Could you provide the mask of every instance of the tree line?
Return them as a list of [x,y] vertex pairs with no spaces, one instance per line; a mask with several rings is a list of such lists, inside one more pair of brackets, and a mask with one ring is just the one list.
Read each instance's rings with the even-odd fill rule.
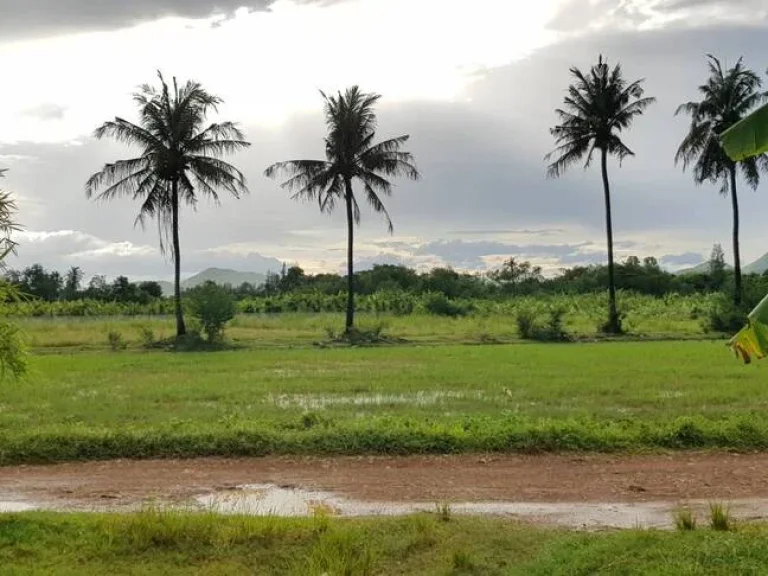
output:
[[[544,294],[586,294],[603,290],[607,282],[609,271],[606,265],[575,266],[563,269],[553,276],[545,277],[541,268],[523,260],[509,258],[497,269],[481,273],[460,272],[450,268],[438,267],[426,272],[420,272],[402,265],[375,265],[370,269],[354,273],[353,282],[355,294],[370,295],[383,293],[440,294],[450,299],[500,298]],[[20,270],[8,270],[4,277],[21,295],[46,302],[88,300],[108,302],[145,304],[164,297],[160,283],[153,281],[131,282],[123,275],[108,283],[104,276],[94,276],[86,285],[79,267],[72,267],[64,274],[47,270],[38,263]],[[733,271],[726,268],[722,248],[715,246],[706,270],[676,275],[662,269],[654,257],[639,258],[632,256],[614,266],[614,279],[618,290],[659,297],[671,294],[684,295],[719,292],[728,288],[734,281]],[[321,294],[333,296],[347,292],[347,276],[329,273],[308,274],[299,266],[284,266],[280,273],[270,272],[261,286],[247,283],[236,286],[226,285],[221,288],[235,300],[272,297],[294,294]],[[768,291],[768,273],[751,280],[752,285]]]
[[[104,201],[126,196],[140,202],[137,225],[155,218],[161,231],[161,249],[169,251],[174,263],[174,303],[178,337],[186,333],[181,299],[179,222],[181,206],[195,206],[202,195],[217,202],[222,191],[238,199],[248,192],[245,176],[223,158],[251,145],[234,122],[205,123],[208,115],[217,110],[222,101],[191,80],[180,86],[175,77],[170,84],[159,73],[159,86],[143,85],[133,97],[140,111],[138,124],[118,117],[95,130],[95,138],[110,138],[140,148],[140,156],[109,163],[87,180],[86,195]],[[363,92],[356,85],[343,92],[323,96],[326,128],[323,159],[302,159],[278,162],[264,170],[267,177],[285,176],[282,186],[297,200],[315,201],[322,212],[343,208],[347,223],[346,332],[354,330],[355,294],[361,275],[354,272],[354,229],[361,220],[361,202],[385,217],[390,233],[394,227],[383,200],[392,194],[391,177],[421,178],[412,155],[403,149],[409,138],[408,134],[377,142],[377,117],[374,109],[381,96]],[[645,95],[642,80],[626,81],[621,65],[610,66],[603,56],[587,71],[571,67],[571,79],[562,107],[556,110],[557,124],[550,130],[556,147],[546,158],[548,176],[557,178],[577,162],[588,168],[597,154],[601,171],[606,223],[608,265],[571,273],[585,284],[598,277],[609,293],[608,318],[603,330],[614,333],[622,331],[615,290],[643,269],[642,277],[657,276],[659,285],[675,282],[650,263],[615,265],[608,159],[622,161],[634,155],[621,136],[656,100]],[[714,56],[708,55],[709,76],[698,89],[699,99],[682,104],[675,113],[689,115],[691,122],[674,159],[684,170],[691,168],[695,183],[715,183],[721,193],[731,197],[733,224],[733,303],[741,307],[743,290],[739,242],[739,212],[737,186],[739,173],[750,187],[757,188],[761,172],[768,168],[768,159],[761,149],[734,159],[721,147],[721,137],[768,99],[759,76],[739,61],[728,69]],[[543,286],[559,281],[534,279],[530,283]]]

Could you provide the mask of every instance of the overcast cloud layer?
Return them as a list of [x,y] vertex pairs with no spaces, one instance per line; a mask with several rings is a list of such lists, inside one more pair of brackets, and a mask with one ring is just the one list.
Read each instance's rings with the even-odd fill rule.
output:
[[[559,181],[546,180],[543,158],[553,144],[548,131],[569,80],[569,66],[589,67],[599,53],[622,63],[628,79],[646,78],[646,90],[659,100],[625,137],[637,156],[610,166],[614,197],[614,225],[619,257],[654,255],[672,269],[692,265],[704,258],[715,241],[729,247],[730,205],[712,186],[697,187],[672,161],[686,129],[686,119],[672,117],[677,104],[693,98],[706,76],[705,53],[712,52],[731,64],[741,55],[762,76],[768,66],[768,9],[764,0],[571,0],[537,4],[536,11],[526,12],[503,0],[479,0],[459,6],[433,0],[352,0],[337,2],[258,4],[223,22],[210,14],[234,14],[240,2],[57,2],[38,19],[35,10],[0,0],[0,11],[12,13],[13,27],[28,40],[0,45],[0,57],[10,72],[4,83],[17,87],[0,116],[0,165],[11,168],[3,185],[19,194],[25,232],[15,267],[37,261],[58,268],[80,265],[90,274],[168,277],[171,268],[157,250],[157,229],[132,229],[136,206],[128,201],[105,205],[85,201],[83,181],[106,162],[132,153],[118,144],[92,141],[89,134],[99,122],[117,114],[133,118],[130,92],[140,81],[151,81],[156,68],[198,78],[227,100],[221,115],[242,122],[253,147],[233,160],[248,176],[252,195],[239,201],[225,199],[218,209],[201,202],[198,212],[185,211],[182,222],[182,265],[188,275],[210,265],[262,271],[284,261],[300,263],[309,270],[341,270],[344,256],[343,215],[320,215],[315,205],[296,204],[261,172],[273,161],[322,155],[323,126],[318,88],[332,90],[357,82],[384,95],[380,108],[380,137],[411,133],[410,147],[425,177],[419,183],[400,183],[388,204],[397,228],[391,238],[379,218],[365,212],[358,245],[359,264],[402,263],[423,268],[445,264],[478,271],[511,256],[527,258],[549,269],[604,260],[602,191],[598,171],[575,169]],[[767,251],[768,182],[755,193],[742,188],[744,258],[751,261]],[[398,46],[366,42],[397,30]],[[339,59],[342,45],[365,46]],[[188,20],[152,22],[154,18],[171,14]],[[114,30],[96,35],[70,35],[95,30]]]

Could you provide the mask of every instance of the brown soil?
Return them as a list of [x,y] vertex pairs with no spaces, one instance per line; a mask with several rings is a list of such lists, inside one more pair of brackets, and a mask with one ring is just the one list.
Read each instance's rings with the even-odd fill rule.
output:
[[528,456],[516,455],[463,455],[459,456],[225,459],[217,458],[151,461],[117,461],[0,468],[0,498],[17,499],[82,506],[112,504],[117,506],[135,504],[150,498],[175,501],[244,484],[273,484],[333,492],[351,499],[371,501],[428,501],[601,502],[677,501],[692,499],[731,499],[768,497],[768,454],[679,453],[671,455],[631,456],[589,455],[585,456],[563,455]]

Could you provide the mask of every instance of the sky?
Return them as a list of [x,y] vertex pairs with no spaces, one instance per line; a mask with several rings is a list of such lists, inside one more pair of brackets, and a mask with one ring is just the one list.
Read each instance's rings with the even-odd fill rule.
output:
[[[410,134],[408,145],[423,176],[420,182],[399,181],[387,204],[396,228],[390,236],[381,216],[365,211],[357,237],[357,266],[397,262],[422,269],[447,265],[476,272],[491,268],[510,256],[530,260],[548,271],[605,260],[604,208],[599,170],[574,167],[562,179],[547,179],[544,157],[555,144],[549,132],[569,81],[569,67],[589,68],[601,53],[612,63],[621,62],[627,79],[645,79],[646,94],[658,100],[624,137],[636,156],[610,164],[617,257],[653,255],[671,270],[705,261],[714,243],[721,243],[730,257],[731,203],[712,185],[697,186],[673,159],[686,130],[687,119],[673,116],[679,103],[697,98],[696,88],[707,79],[706,53],[712,53],[731,65],[740,57],[768,83],[768,1],[759,0],[349,0],[0,0],[0,65],[3,86],[0,110],[0,167],[9,169],[0,187],[17,195],[23,232],[18,234],[19,252],[8,264],[16,268],[35,263],[62,270],[79,265],[86,274],[166,279],[172,275],[171,262],[160,253],[156,226],[133,227],[138,206],[128,199],[106,204],[86,199],[84,182],[107,162],[136,155],[137,150],[91,137],[96,126],[116,116],[138,119],[131,95],[141,83],[156,82],[156,71],[198,81],[225,101],[215,119],[238,121],[253,147],[229,159],[246,174],[251,194],[244,199],[224,198],[219,208],[202,200],[196,211],[185,209],[181,215],[182,269],[185,277],[211,266],[259,272],[296,262],[309,272],[342,271],[345,254],[344,214],[321,214],[315,204],[297,203],[262,171],[273,162],[297,158],[322,158],[324,130],[320,90],[331,92],[356,84],[366,91],[379,93],[379,138]],[[768,251],[768,181],[754,192],[741,184],[743,260],[750,262]]]

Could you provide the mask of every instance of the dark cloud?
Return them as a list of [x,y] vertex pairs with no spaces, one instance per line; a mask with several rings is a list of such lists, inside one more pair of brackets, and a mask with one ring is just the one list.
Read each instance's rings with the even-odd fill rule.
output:
[[548,25],[552,30],[568,32],[579,32],[596,23],[609,27],[623,26],[638,27],[648,23],[659,17],[679,17],[681,26],[709,26],[713,25],[712,12],[714,9],[723,19],[736,20],[752,26],[768,18],[768,7],[764,0],[657,0],[649,2],[640,2],[636,0],[625,0],[620,2],[616,0],[569,0]]
[[32,0],[28,1],[10,0],[0,0],[0,36],[4,40],[25,37],[39,37],[71,32],[105,30],[129,27],[138,23],[170,16],[193,18],[202,18],[217,14],[228,14],[242,7],[254,10],[265,10],[273,0]]

